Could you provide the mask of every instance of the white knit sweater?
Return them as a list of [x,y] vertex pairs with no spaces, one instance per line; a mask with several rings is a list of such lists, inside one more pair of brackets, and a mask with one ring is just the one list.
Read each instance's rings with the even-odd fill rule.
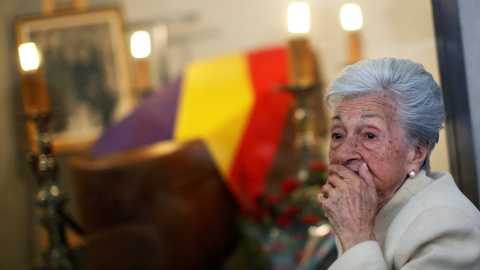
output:
[[445,172],[432,172],[427,176],[425,171],[420,171],[414,179],[407,179],[391,200],[384,205],[376,217],[374,231],[377,241],[368,241],[360,243],[341,254],[341,246],[337,240],[337,247],[340,253],[339,257],[329,269],[333,270],[340,269],[383,269],[480,269],[480,212],[458,189],[451,175]]

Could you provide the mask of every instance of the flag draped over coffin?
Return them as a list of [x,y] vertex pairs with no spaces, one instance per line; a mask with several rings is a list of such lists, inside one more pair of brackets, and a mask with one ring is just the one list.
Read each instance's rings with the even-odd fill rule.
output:
[[292,99],[291,94],[275,91],[276,87],[288,84],[288,53],[286,48],[280,47],[246,53],[233,54],[197,61],[189,64],[182,75],[139,105],[133,113],[119,123],[107,129],[93,148],[92,155],[97,155],[141,146],[165,140],[181,140],[202,139],[206,144],[213,159],[234,195],[244,205],[255,200],[264,190],[266,178],[274,160]]

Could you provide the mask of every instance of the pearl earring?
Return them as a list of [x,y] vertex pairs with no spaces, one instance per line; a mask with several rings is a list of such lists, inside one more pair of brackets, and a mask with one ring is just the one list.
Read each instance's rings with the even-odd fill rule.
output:
[[415,178],[416,174],[417,173],[413,170],[412,169],[409,173],[409,178],[411,179]]

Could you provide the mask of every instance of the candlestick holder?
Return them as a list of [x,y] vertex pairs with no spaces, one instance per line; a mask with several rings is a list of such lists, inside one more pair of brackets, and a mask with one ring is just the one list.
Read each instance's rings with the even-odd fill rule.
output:
[[33,121],[37,133],[38,153],[28,153],[27,159],[31,166],[37,179],[39,186],[39,190],[35,197],[36,201],[35,203],[41,210],[41,215],[40,222],[46,229],[48,236],[48,249],[42,253],[42,258],[43,263],[40,269],[49,270],[70,270],[75,269],[70,249],[67,243],[65,229],[66,217],[63,210],[67,199],[66,195],[60,188],[57,175],[58,168],[52,148],[52,140],[48,130],[51,117],[51,111],[47,110],[33,110],[29,113],[25,114],[25,121]]
[[294,112],[294,117],[296,121],[297,143],[296,149],[299,149],[300,156],[298,168],[295,175],[301,182],[306,184],[310,178],[310,163],[312,160],[312,150],[314,147],[314,132],[309,127],[309,122],[307,100],[308,95],[314,91],[318,90],[320,86],[319,82],[304,86],[300,85],[286,86],[281,88],[281,90],[294,94],[297,106]]

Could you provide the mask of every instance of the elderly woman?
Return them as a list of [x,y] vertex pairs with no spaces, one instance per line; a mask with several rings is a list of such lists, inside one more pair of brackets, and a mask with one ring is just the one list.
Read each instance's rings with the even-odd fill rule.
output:
[[480,269],[480,212],[458,189],[451,175],[445,172],[430,172],[429,156],[439,137],[439,131],[445,118],[440,89],[430,74],[419,64],[410,61],[391,58],[382,58],[363,61],[348,67],[330,85],[326,98],[327,103],[332,109],[329,177],[318,199],[337,236],[337,245],[339,256],[330,269]]

